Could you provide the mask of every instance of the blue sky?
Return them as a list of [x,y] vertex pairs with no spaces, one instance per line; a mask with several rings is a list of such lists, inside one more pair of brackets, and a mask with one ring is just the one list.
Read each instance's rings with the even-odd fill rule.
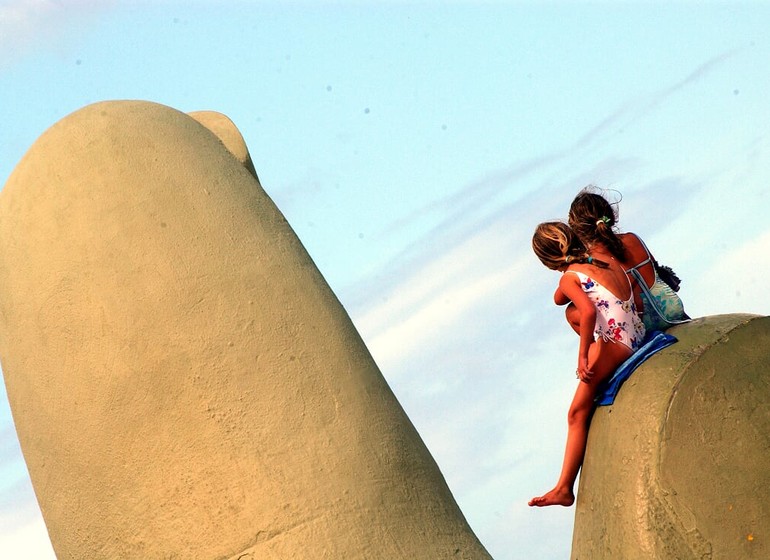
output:
[[[641,234],[661,261],[674,267],[683,279],[681,294],[691,316],[736,312],[770,314],[766,275],[770,270],[770,142],[768,2],[408,2],[129,2],[0,0],[0,185],[35,139],[57,120],[87,104],[107,99],[147,99],[184,111],[213,110],[227,114],[242,131],[264,188],[280,207],[351,316],[385,376],[436,459],[474,531],[496,559],[568,558],[574,509],[529,510],[525,501],[553,486],[561,463],[577,341],[549,299],[559,276],[542,268],[528,246],[536,223],[564,216],[574,194],[589,182],[622,191],[620,229]],[[0,557],[53,558],[16,439],[5,393],[0,390]]]

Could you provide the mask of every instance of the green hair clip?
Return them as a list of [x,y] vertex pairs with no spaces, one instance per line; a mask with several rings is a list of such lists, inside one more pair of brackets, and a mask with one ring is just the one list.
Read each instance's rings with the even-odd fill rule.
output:
[[596,223],[597,227],[600,223],[604,223],[605,225],[609,225],[611,220],[610,219],[610,218],[606,216],[603,216],[597,220]]

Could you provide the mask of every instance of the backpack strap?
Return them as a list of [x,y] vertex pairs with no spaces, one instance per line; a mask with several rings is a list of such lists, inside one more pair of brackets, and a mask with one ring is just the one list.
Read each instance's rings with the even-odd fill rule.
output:
[[625,271],[628,275],[632,271],[637,270],[643,266],[653,261],[652,256],[649,250],[644,242],[640,237],[633,233],[629,232],[629,234],[634,236],[641,244],[647,254],[647,258],[639,263],[633,267]]

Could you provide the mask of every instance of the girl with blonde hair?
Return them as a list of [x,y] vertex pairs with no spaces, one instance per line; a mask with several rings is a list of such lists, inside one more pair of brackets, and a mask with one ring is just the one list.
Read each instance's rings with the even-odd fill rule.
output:
[[624,269],[615,262],[600,260],[588,253],[584,245],[568,225],[562,222],[545,222],[537,226],[532,241],[533,251],[546,267],[563,273],[554,296],[555,304],[562,305],[571,302],[579,319],[573,326],[580,336],[576,373],[579,383],[568,413],[568,433],[563,465],[556,486],[548,492],[529,501],[530,506],[570,505],[574,504],[574,484],[584,458],[589,426],[599,388],[632,353],[640,347],[645,336],[645,328],[636,310],[633,291]]

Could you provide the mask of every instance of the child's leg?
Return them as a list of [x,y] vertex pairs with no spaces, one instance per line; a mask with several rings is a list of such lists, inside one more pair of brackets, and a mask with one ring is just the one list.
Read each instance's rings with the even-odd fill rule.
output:
[[568,323],[571,328],[579,335],[580,333],[580,313],[574,303],[570,302],[565,309],[565,316]]
[[621,363],[630,356],[631,350],[621,344],[600,340],[590,346],[589,353],[589,368],[595,373],[590,381],[579,383],[568,413],[568,430],[567,441],[562,469],[558,482],[552,490],[542,496],[533,498],[529,503],[530,506],[539,506],[558,505],[569,506],[574,503],[574,484],[583,461],[591,417],[595,407],[594,402],[598,385],[610,376]]

